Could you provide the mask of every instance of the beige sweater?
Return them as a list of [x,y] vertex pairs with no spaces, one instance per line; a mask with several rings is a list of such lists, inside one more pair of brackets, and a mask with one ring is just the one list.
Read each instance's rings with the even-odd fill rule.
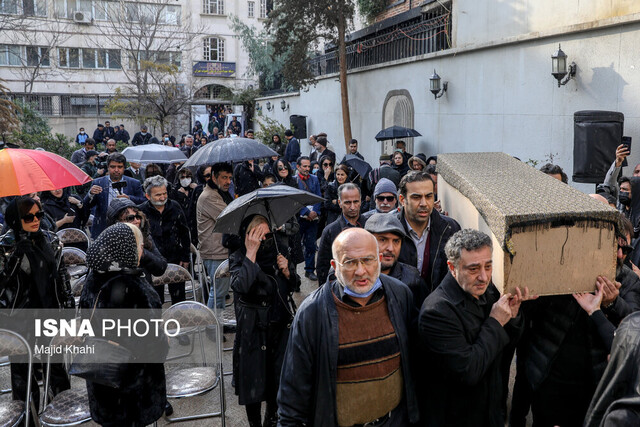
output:
[[197,202],[196,214],[199,245],[199,249],[202,259],[224,260],[228,258],[229,254],[227,249],[222,245],[222,233],[214,233],[213,231],[218,217],[222,211],[227,206],[218,192],[207,185],[205,187]]

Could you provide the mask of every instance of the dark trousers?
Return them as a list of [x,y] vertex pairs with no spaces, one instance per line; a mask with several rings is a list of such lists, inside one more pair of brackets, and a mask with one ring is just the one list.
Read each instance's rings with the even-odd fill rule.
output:
[[573,384],[571,385],[563,384],[547,379],[539,388],[532,393],[532,403],[533,427],[551,427],[555,426],[570,427],[581,427],[582,425],[592,397],[595,391],[595,387],[587,384]]
[[318,226],[318,221],[309,221],[304,219],[300,219],[300,234],[302,238],[302,243],[304,251],[305,272],[313,273],[315,269],[315,257],[317,249],[316,242],[316,238]]
[[[173,283],[168,285],[171,298],[171,304],[173,305],[179,302],[186,301],[185,282],[181,282],[179,283]],[[162,303],[164,303],[164,286],[154,286],[154,288],[158,294]]]

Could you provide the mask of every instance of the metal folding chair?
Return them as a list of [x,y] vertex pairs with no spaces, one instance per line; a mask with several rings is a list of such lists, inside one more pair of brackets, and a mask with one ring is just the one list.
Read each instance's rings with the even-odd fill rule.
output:
[[[184,301],[169,307],[163,314],[163,319],[165,323],[169,320],[177,320],[181,330],[189,329],[194,336],[192,342],[197,334],[200,345],[202,362],[193,367],[186,367],[168,371],[166,377],[167,399],[177,399],[203,395],[218,386],[220,402],[220,411],[216,412],[203,413],[179,417],[169,417],[165,415],[165,419],[170,422],[186,421],[214,417],[221,417],[221,426],[225,427],[225,402],[224,383],[222,375],[222,341],[221,326],[214,312],[203,304],[193,301]],[[216,349],[215,353],[217,360],[213,366],[207,362],[204,341],[206,337],[204,332],[207,327],[215,327],[216,335]]]
[[[27,383],[27,401],[25,402],[14,400],[5,401],[0,403],[0,425],[3,426],[13,427],[18,425],[24,420],[26,426],[28,426],[30,416],[33,416],[33,403],[31,399],[31,379]],[[27,378],[32,379],[32,352],[30,347],[25,338],[16,332],[4,329],[0,329],[0,357],[10,356],[27,355],[29,360]],[[37,422],[34,415],[34,422]]]
[[84,251],[88,248],[89,244],[89,239],[86,233],[80,229],[74,228],[68,228],[66,229],[60,230],[56,233],[63,244],[68,247],[76,247]]
[[[57,395],[48,403],[50,376],[51,355],[47,356],[47,373],[45,381],[45,386],[44,409],[39,417],[41,424],[47,427],[66,427],[78,425],[91,421],[91,417],[88,396],[86,387],[65,390]],[[73,337],[54,337],[50,345],[66,344],[68,345],[80,342],[80,339]],[[71,363],[71,359],[67,362]]]
[[78,248],[72,247],[64,247],[62,251],[62,259],[72,279],[76,279],[84,275],[88,272],[86,253]]
[[198,301],[198,293],[201,293],[202,289],[199,282],[194,280],[193,277],[188,270],[176,264],[169,263],[163,275],[161,276],[153,276],[153,286],[162,286],[177,283],[185,282],[185,294],[187,299],[191,299],[194,301]]

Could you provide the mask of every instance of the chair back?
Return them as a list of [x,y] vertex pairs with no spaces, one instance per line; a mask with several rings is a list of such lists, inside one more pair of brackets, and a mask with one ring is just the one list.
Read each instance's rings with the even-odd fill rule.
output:
[[216,270],[214,276],[214,280],[216,279],[220,279],[226,277],[230,277],[231,273],[230,272],[229,264],[229,260],[227,259],[220,264]]
[[[7,356],[27,355],[29,361],[28,363],[27,378],[32,378],[32,351],[26,339],[21,335],[13,331],[5,329],[0,329],[0,357]],[[31,399],[31,389],[32,381],[27,381],[27,400],[24,404],[24,416],[25,426],[27,426],[30,421]],[[0,413],[0,418],[4,415],[9,415]],[[0,420],[3,424],[6,420]]]
[[176,264],[169,263],[163,275],[159,276],[153,276],[153,286],[160,286],[167,285],[175,283],[179,283],[193,280],[191,275],[188,270]]
[[62,259],[66,267],[72,266],[85,265],[87,264],[87,256],[85,252],[77,248],[73,247],[64,247],[62,251]]
[[195,327],[218,326],[218,321],[213,311],[203,304],[195,301],[184,301],[173,305],[164,312],[162,317],[165,323],[169,320],[176,320],[179,324],[181,329]]

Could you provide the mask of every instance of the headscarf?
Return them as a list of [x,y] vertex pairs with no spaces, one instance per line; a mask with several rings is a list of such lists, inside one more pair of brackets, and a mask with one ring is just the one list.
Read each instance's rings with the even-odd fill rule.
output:
[[89,248],[87,252],[87,263],[90,269],[98,273],[104,273],[122,271],[133,270],[138,268],[138,249],[135,235],[130,226],[125,223],[118,223],[109,227],[103,231]]
[[397,151],[393,153],[392,158],[392,167],[398,171],[402,177],[403,176],[409,171],[409,167],[407,163],[407,161],[403,154],[402,158],[402,162],[400,165],[396,165],[395,162],[395,154],[399,152],[402,154],[402,152],[401,151]]
[[61,220],[64,216],[72,211],[75,212],[72,208],[71,204],[68,200],[70,193],[69,189],[65,188],[62,192],[61,198],[58,198],[48,192],[43,192],[42,196],[41,196],[43,208],[55,221]]

